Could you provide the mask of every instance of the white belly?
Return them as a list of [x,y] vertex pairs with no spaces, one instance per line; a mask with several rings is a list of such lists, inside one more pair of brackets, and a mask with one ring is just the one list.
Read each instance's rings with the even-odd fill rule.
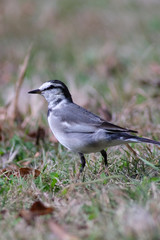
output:
[[[89,153],[94,152],[98,152],[107,147],[123,144],[126,142],[120,139],[116,140],[107,139],[106,132],[103,130],[98,130],[94,132],[89,133],[83,132],[76,132],[66,131],[68,130],[67,125],[67,123],[63,124],[58,120],[60,119],[52,115],[48,116],[48,122],[51,129],[54,135],[61,144],[70,150],[74,152]],[[68,124],[70,128],[72,127]]]
[[54,118],[49,116],[48,118],[48,122],[51,130],[54,135],[59,142],[67,148],[70,149],[67,143],[67,140],[62,127],[57,118],[56,117]]

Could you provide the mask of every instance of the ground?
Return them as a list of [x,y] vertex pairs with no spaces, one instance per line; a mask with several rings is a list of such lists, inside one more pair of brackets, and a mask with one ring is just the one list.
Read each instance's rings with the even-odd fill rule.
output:
[[[160,176],[160,147],[148,144],[133,144],[106,149],[108,153],[109,169],[110,175],[106,176],[101,154],[91,154],[86,156],[87,162],[84,173],[76,180],[80,167],[79,156],[68,151],[56,141],[49,129],[47,121],[47,106],[43,97],[27,95],[28,91],[38,87],[47,80],[58,79],[65,82],[70,90],[75,102],[115,124],[138,131],[139,136],[144,136],[156,140],[160,140],[160,31],[160,2],[156,0],[121,0],[103,1],[89,0],[33,1],[8,0],[0,2],[0,35],[1,39],[0,50],[0,104],[0,225],[1,239],[48,239],[81,239],[90,240],[107,239],[111,240],[160,239],[160,190],[159,186]],[[37,202],[45,206],[34,207]]]

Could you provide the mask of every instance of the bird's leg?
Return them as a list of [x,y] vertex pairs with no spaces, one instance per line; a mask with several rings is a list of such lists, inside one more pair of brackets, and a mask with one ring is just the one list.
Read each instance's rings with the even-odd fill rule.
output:
[[103,150],[100,152],[102,156],[104,161],[105,167],[108,167],[107,154],[105,150]]
[[84,169],[86,162],[85,158],[83,153],[79,153],[79,154],[81,161],[81,167],[79,173],[77,174],[76,181],[77,182],[80,176]]
[[106,170],[106,174],[109,175],[108,165],[107,156],[107,152],[104,150],[103,150],[100,152],[103,158]]
[[86,162],[85,158],[83,153],[79,153],[80,158],[81,160],[81,164],[80,173],[82,173],[84,169]]

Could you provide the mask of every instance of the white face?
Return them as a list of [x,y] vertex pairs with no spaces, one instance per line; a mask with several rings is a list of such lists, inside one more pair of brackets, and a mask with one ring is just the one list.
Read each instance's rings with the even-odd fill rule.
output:
[[54,84],[50,82],[46,82],[40,86],[39,89],[40,91],[41,89],[41,95],[44,96],[48,103],[50,103],[52,101],[56,101],[58,99],[64,99],[64,95],[61,88],[61,84],[57,84],[57,83]]
[[63,100],[72,102],[72,98],[70,94],[68,89],[64,83],[58,80],[51,80],[47,82],[46,82],[39,87],[39,89],[36,89],[29,92],[27,93],[36,94],[40,94],[45,97],[45,98],[49,104],[56,105],[62,101]]
[[47,88],[53,85],[51,82],[46,82],[42,84],[42,85],[38,88],[42,91]]

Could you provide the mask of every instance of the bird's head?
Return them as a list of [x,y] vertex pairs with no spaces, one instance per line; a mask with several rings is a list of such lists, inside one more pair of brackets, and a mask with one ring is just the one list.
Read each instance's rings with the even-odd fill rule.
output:
[[72,102],[72,98],[70,93],[66,85],[62,82],[58,80],[51,80],[42,84],[39,88],[28,92],[30,94],[39,94],[43,96],[44,96],[48,103],[53,102],[59,101],[60,102],[62,100],[66,100]]

